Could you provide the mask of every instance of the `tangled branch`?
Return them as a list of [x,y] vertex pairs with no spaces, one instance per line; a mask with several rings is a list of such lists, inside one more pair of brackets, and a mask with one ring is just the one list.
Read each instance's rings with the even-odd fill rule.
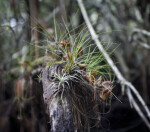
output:
[[[126,91],[128,87],[135,95],[142,105],[144,109],[147,114],[148,118],[150,118],[150,113],[149,109],[143,99],[140,95],[138,91],[136,89],[132,84],[133,83],[131,83],[125,79],[121,73],[115,65],[111,58],[109,56],[104,49],[94,29],[95,28],[93,28],[88,16],[82,0],[77,0],[79,6],[84,19],[91,34],[92,38],[95,42],[97,46],[102,53],[105,58],[115,73],[122,86],[126,86]],[[133,106],[139,115],[143,120],[149,129],[150,129],[150,124],[146,117],[135,101],[131,92],[127,92],[128,97],[130,97],[130,102],[132,101]]]

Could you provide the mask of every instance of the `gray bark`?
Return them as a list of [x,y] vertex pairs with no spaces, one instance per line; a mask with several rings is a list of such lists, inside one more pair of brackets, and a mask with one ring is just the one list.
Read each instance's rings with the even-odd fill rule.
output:
[[50,118],[51,132],[73,132],[74,130],[73,120],[71,108],[69,103],[68,96],[66,95],[61,98],[61,94],[57,94],[55,97],[55,86],[50,87],[53,82],[55,82],[55,78],[52,77],[55,75],[60,73],[62,69],[62,66],[60,65],[54,65],[50,67],[46,67],[44,71],[43,72],[42,80],[43,84],[43,94],[44,100],[47,105],[48,110]]

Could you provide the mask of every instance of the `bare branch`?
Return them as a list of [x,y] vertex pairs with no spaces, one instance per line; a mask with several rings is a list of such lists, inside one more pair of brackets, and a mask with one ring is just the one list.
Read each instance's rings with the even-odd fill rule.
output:
[[130,103],[136,110],[139,115],[143,120],[150,130],[150,126],[149,122],[145,117],[143,113],[135,101],[133,97],[129,88],[127,88],[126,92],[129,99]]
[[[146,31],[147,30],[139,29],[135,28],[133,31],[133,33],[137,32],[135,33],[140,33],[144,35],[150,36],[150,32]],[[146,43],[142,42],[138,42],[139,45],[147,49],[150,49],[150,45]],[[135,41],[134,45],[136,43],[137,44]]]
[[[137,98],[141,103],[143,107],[146,112],[148,117],[150,118],[150,112],[146,104],[142,98],[139,93],[133,85],[123,77],[123,76],[115,65],[111,58],[109,56],[104,49],[100,41],[99,40],[97,35],[91,24],[88,16],[84,6],[83,3],[83,1],[81,0],[77,0],[78,3],[83,16],[89,30],[91,34],[92,38],[95,42],[99,49],[100,50],[107,61],[108,63],[111,67],[115,73],[121,84],[124,85],[128,86],[133,92]],[[133,106],[137,112],[138,112],[138,108],[137,110],[136,105],[133,105]],[[144,114],[142,113],[145,118],[146,118]],[[139,109],[141,110],[140,107]],[[140,114],[138,113],[140,115],[141,113]],[[148,127],[149,129],[149,126]]]
[[[35,0],[30,0],[30,7],[31,17],[33,20],[34,21],[31,20],[31,24],[33,28],[37,29],[37,20],[38,14],[37,5],[37,1]],[[35,52],[36,60],[39,56],[38,41],[38,31],[37,30],[33,30],[31,41],[34,42],[35,46]]]
[[150,32],[147,31],[142,29],[137,29],[137,28],[132,31],[135,32],[141,33],[145,35],[150,36]]
[[143,47],[147,49],[150,49],[150,45],[146,44],[148,43],[140,42],[139,44]]

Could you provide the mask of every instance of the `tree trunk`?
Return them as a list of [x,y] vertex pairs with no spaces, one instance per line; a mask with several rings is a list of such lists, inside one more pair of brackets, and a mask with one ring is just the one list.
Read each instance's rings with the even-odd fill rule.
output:
[[50,118],[51,132],[72,132],[74,131],[73,118],[71,109],[67,95],[63,96],[63,98],[61,98],[61,94],[57,94],[55,97],[55,92],[52,90],[56,89],[52,86],[53,88],[50,87],[51,84],[55,81],[53,77],[52,76],[56,75],[54,74],[59,74],[61,72],[62,68],[62,67],[58,65],[55,65],[51,67],[46,67],[43,73],[42,80],[43,84],[43,88],[44,94],[43,93],[44,100],[47,105],[48,110]]

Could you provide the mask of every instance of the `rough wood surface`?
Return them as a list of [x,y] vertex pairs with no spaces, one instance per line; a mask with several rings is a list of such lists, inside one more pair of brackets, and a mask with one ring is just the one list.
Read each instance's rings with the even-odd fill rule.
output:
[[61,95],[60,97],[59,94],[54,97],[55,93],[53,90],[55,90],[55,86],[49,87],[51,86],[50,84],[55,81],[55,77],[54,79],[53,76],[60,73],[62,69],[62,66],[60,65],[54,65],[50,67],[46,67],[43,73],[42,79],[43,85],[43,94],[44,100],[47,105],[48,110],[49,112],[51,128],[51,132],[72,132],[74,131],[73,120],[72,114],[68,98],[67,99],[67,95],[65,96],[61,99]]

